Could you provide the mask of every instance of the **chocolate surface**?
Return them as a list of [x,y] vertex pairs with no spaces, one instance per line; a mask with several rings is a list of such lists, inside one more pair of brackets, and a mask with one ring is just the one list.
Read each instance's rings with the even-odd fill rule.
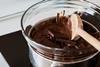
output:
[[[63,49],[65,51],[61,52],[61,56],[59,57],[68,57],[63,59],[63,60],[58,58],[58,60],[67,61],[71,61],[75,59],[84,57],[89,56],[97,52],[98,51],[83,39],[81,37],[76,40],[71,40],[71,34],[70,25],[71,27],[70,22],[71,22],[69,18],[71,17],[69,16],[63,16],[59,17],[57,14],[57,17],[53,17],[48,19],[46,19],[42,21],[40,21],[40,23],[31,28],[29,35],[32,40],[43,45],[53,48]],[[83,27],[84,25],[83,29],[93,36],[98,39],[100,38],[100,33],[98,32],[97,31],[94,27],[89,24],[85,22],[83,22]],[[45,50],[43,53],[45,57],[46,54],[49,58],[50,59],[54,59],[54,57],[52,57],[56,54],[50,53],[45,53]]]

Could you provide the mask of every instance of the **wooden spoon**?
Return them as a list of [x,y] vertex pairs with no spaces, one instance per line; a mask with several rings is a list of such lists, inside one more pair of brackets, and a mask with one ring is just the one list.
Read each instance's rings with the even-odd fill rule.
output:
[[72,14],[71,17],[71,23],[72,35],[71,39],[73,40],[75,37],[80,36],[93,46],[95,48],[99,51],[100,51],[100,41],[95,38],[89,34],[85,31],[83,29],[83,25],[82,20],[79,15],[75,14]]

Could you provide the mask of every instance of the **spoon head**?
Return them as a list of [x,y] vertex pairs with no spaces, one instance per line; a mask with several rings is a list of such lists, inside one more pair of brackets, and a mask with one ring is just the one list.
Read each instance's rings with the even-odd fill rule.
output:
[[71,21],[71,29],[72,33],[71,40],[72,40],[79,37],[77,33],[79,28],[83,29],[83,25],[82,20],[79,15],[75,14],[72,14],[70,19]]

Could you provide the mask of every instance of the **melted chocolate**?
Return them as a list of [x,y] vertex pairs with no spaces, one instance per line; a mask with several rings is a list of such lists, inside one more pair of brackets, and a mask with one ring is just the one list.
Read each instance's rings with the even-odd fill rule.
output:
[[[81,37],[78,39],[74,41],[75,40],[70,40],[71,36],[70,24],[69,15],[68,17],[64,16],[59,16],[59,14],[57,14],[57,17],[53,17],[48,19],[46,19],[42,21],[40,21],[40,23],[33,27],[32,28],[29,34],[30,34],[30,38],[34,41],[43,45],[53,48],[59,48],[65,50],[61,52],[59,52],[60,55],[58,56],[63,57],[67,57],[62,59],[61,58],[55,59],[54,59],[54,55],[55,55],[53,51],[53,53],[48,51],[48,52],[45,51],[41,54],[45,54],[43,55],[47,57],[46,58],[52,59],[62,61],[71,61],[75,59],[76,58],[80,58],[88,56],[90,56],[90,55],[95,53],[96,52],[98,51],[83,39]],[[87,23],[83,22],[84,30],[88,32],[88,33],[92,35],[98,39],[100,38],[100,34],[90,25]]]

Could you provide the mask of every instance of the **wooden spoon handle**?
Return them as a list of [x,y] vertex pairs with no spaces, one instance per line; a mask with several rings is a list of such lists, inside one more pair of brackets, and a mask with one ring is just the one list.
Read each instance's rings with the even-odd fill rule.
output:
[[77,32],[78,34],[79,35],[89,43],[95,48],[99,51],[100,51],[100,41],[95,38],[82,29],[80,28],[79,27]]

